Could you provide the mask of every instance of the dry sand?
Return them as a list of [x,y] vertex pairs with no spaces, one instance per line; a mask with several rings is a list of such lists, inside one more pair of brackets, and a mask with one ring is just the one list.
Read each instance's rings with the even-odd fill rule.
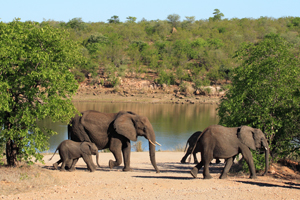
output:
[[114,157],[111,153],[100,153],[100,162],[101,168],[98,168],[96,172],[91,173],[86,170],[86,166],[81,158],[77,164],[75,172],[61,172],[52,168],[52,164],[60,158],[58,154],[50,161],[48,161],[51,155],[44,156],[45,165],[40,165],[50,172],[53,176],[59,180],[56,185],[52,185],[46,188],[37,190],[32,189],[29,192],[5,196],[0,194],[0,199],[85,199],[185,199],[241,199],[245,200],[256,199],[300,199],[300,180],[295,179],[291,180],[274,178],[274,175],[260,176],[254,180],[248,178],[248,175],[230,175],[229,178],[224,180],[218,179],[223,167],[223,163],[210,165],[210,169],[213,179],[205,180],[202,177],[202,170],[199,171],[198,178],[194,179],[189,173],[194,164],[182,164],[179,162],[184,154],[183,152],[157,152],[156,155],[157,164],[161,171],[160,173],[156,173],[150,163],[148,152],[131,152],[131,172],[122,172],[123,163],[119,167],[112,169],[108,169],[108,161]]

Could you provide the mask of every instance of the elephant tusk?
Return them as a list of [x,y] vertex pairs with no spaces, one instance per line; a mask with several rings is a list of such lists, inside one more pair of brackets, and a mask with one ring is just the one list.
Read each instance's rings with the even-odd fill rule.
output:
[[149,138],[149,141],[152,145],[157,146],[152,142]]
[[266,152],[268,150],[266,146],[265,148]]
[[155,143],[160,146],[162,145],[160,144],[156,141]]

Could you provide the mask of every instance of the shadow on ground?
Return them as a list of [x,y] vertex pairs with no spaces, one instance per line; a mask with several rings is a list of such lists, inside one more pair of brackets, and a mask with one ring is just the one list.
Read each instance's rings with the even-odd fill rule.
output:
[[278,187],[292,189],[296,189],[300,190],[300,184],[298,184],[290,182],[285,182],[285,185],[281,185],[272,183],[273,184],[260,182],[252,181],[235,181],[237,182],[247,184],[260,186],[265,187]]

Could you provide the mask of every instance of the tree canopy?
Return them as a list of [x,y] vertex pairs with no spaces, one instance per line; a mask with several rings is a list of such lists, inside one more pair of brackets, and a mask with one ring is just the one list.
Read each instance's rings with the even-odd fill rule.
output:
[[300,147],[299,133],[300,127],[300,71],[299,56],[293,54],[295,46],[288,42],[277,34],[267,34],[261,42],[257,43],[250,43],[246,44],[236,53],[236,57],[242,61],[242,64],[233,71],[232,86],[222,100],[219,108],[220,124],[227,126],[234,126],[247,125],[261,129],[265,133],[269,143],[272,159],[283,157],[300,155],[299,147]]
[[218,21],[219,19],[220,21],[223,16],[224,18],[224,14],[219,11],[221,10],[217,9],[214,9],[213,15],[214,14],[213,20]]
[[0,22],[0,123],[2,127],[0,139],[0,144],[5,144],[7,161],[8,165],[16,165],[17,162],[22,159],[29,161],[34,157],[40,161],[42,157],[39,153],[47,149],[49,136],[55,133],[50,130],[46,130],[37,126],[37,121],[49,117],[54,121],[68,121],[77,111],[71,102],[71,98],[77,90],[78,84],[71,71],[75,64],[80,63],[82,58],[78,48],[78,44],[69,39],[69,35],[67,31],[63,29],[59,29],[48,25],[41,26],[37,23],[29,22],[23,23],[16,20],[7,24]]

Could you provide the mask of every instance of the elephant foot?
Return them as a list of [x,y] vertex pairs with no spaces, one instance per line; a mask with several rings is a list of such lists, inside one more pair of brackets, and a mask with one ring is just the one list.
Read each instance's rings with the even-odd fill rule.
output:
[[248,178],[253,179],[257,179],[257,176],[256,175],[252,175]]
[[56,163],[54,163],[53,166],[55,170],[58,170],[58,164]]
[[179,161],[183,164],[187,163],[183,160]]
[[131,171],[133,170],[129,167],[127,167],[125,168],[124,166],[123,170],[124,172]]
[[204,179],[212,179],[212,177],[209,173],[208,175],[204,175]]
[[114,166],[115,168],[115,161],[111,160],[109,160],[109,167],[111,170]]
[[227,174],[225,175],[223,174],[218,178],[223,179],[227,179]]
[[73,168],[71,168],[67,171],[72,172],[76,170],[77,169]]
[[197,178],[198,168],[194,167],[190,172],[190,174],[194,177],[192,178]]
[[90,172],[95,172],[95,169],[90,169]]
[[62,169],[61,167],[60,172],[66,172],[66,171],[63,167]]

